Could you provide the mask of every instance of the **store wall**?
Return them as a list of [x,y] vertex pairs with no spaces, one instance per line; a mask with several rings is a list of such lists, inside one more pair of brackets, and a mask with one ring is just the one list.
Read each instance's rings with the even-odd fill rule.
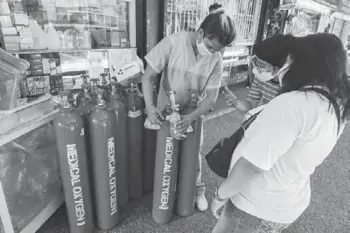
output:
[[320,33],[325,32],[325,30],[330,22],[330,16],[328,15],[321,15],[321,16],[317,32]]
[[346,21],[344,24],[343,30],[341,35],[341,39],[343,43],[344,46],[347,46],[348,44],[348,38],[350,34],[350,21]]
[[166,1],[162,0],[152,0],[150,1],[146,1],[146,51],[148,52],[162,39],[163,35],[163,31],[164,25],[163,26],[164,18],[164,5]]

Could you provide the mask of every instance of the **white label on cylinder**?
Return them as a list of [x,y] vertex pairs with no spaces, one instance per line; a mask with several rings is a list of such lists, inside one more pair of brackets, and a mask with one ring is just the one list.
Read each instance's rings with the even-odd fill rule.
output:
[[109,137],[111,138],[108,138],[108,157],[109,177],[110,197],[110,215],[112,216],[117,213],[117,183],[115,173],[116,173],[116,169],[115,150],[114,137]]
[[70,175],[71,179],[72,190],[73,194],[75,209],[76,218],[77,226],[81,226],[85,225],[85,219],[86,217],[82,190],[80,176],[80,170],[79,166],[78,155],[76,147],[76,144],[68,144],[66,145],[67,153],[67,157],[69,168]]
[[169,204],[170,186],[171,178],[172,164],[174,149],[174,144],[173,140],[175,140],[171,137],[166,137],[165,152],[164,167],[163,171],[162,188],[160,204],[159,209],[164,210],[170,209],[169,208]]
[[128,111],[128,117],[133,118],[137,118],[137,117],[141,116],[142,113],[141,110],[136,110],[138,111]]

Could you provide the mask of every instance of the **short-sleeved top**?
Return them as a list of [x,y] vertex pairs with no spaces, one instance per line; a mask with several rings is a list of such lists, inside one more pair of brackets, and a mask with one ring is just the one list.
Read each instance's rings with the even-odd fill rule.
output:
[[[310,176],[315,170],[331,152],[338,139],[338,122],[333,107],[329,108],[329,101],[319,94],[314,92],[301,92],[296,91],[279,95],[265,106],[263,110],[247,130],[242,140],[233,153],[230,168],[242,157],[264,171],[255,179],[243,187],[237,195],[233,196],[231,200],[236,207],[259,218],[280,223],[291,223],[296,220],[309,205],[311,193],[310,184]],[[342,123],[341,132],[345,128]]]
[[196,55],[190,42],[190,32],[181,32],[166,37],[160,42],[147,54],[145,58],[149,65],[157,72],[162,74],[161,82],[156,106],[162,110],[169,101],[168,94],[168,90],[164,90],[164,83],[166,78],[169,82],[171,90],[175,91],[175,95],[176,103],[182,107],[186,106],[191,91],[198,91],[201,101],[206,98],[206,90],[213,89],[218,89],[221,87],[222,65],[222,59],[219,52],[214,53],[209,56],[204,56]]
[[270,81],[266,82],[261,81],[257,78],[254,78],[254,80],[250,89],[247,99],[248,101],[257,102],[258,102],[258,106],[266,104],[272,100],[277,95],[280,90],[280,86]]

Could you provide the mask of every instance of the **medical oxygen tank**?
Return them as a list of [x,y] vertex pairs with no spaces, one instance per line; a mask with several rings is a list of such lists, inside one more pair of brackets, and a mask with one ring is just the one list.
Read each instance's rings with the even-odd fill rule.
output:
[[84,82],[81,87],[82,87],[82,93],[79,94],[76,99],[77,104],[77,108],[76,110],[83,116],[84,120],[85,124],[86,122],[87,124],[88,116],[91,112],[93,106],[92,99],[90,91],[90,85],[86,82]]
[[178,110],[178,105],[175,104],[174,92],[170,91],[171,113],[167,118],[168,120],[164,121],[161,129],[157,131],[156,158],[155,165],[154,184],[153,193],[152,216],[155,222],[159,224],[167,224],[172,218],[174,205],[176,197],[177,171],[177,165],[179,149],[179,141],[174,138],[171,131],[177,121],[181,119]]
[[90,86],[88,82],[89,75],[84,74],[80,76],[83,78],[83,84],[81,85],[82,89],[81,91],[76,98],[76,106],[79,106],[81,102],[81,99],[85,97],[88,93],[89,96],[90,92]]
[[54,121],[56,143],[59,156],[59,161],[61,178],[63,185],[66,206],[70,228],[70,232],[79,233],[92,233],[94,228],[94,223],[90,183],[88,177],[88,169],[84,129],[83,119],[77,112],[73,110],[69,101],[68,92],[63,92],[63,106]]
[[[197,175],[198,167],[198,162],[199,150],[201,134],[201,120],[198,120],[192,123],[193,131],[186,134],[188,136],[183,140],[181,141],[181,145],[179,161],[179,169],[177,195],[177,211],[178,215],[185,217],[190,215],[194,213],[195,206],[196,184]],[[192,91],[186,108],[182,111],[182,115],[186,115],[192,112],[197,108],[198,96],[198,91]]]
[[135,83],[131,82],[130,87],[127,94],[127,105],[128,137],[128,165],[129,173],[128,178],[129,182],[129,194],[132,199],[140,199],[143,195],[143,184],[142,157],[142,152],[143,118],[142,114],[143,108],[143,101],[140,95],[140,91]]
[[[152,192],[153,190],[154,174],[155,163],[156,145],[157,131],[155,130],[149,129],[145,127],[144,132],[143,149],[144,147],[143,163],[144,167],[143,168],[143,179],[144,177],[143,184],[144,191],[145,193]],[[156,85],[153,82],[153,102],[155,103],[157,100],[157,93],[158,89]],[[146,121],[147,116],[147,112],[145,107],[144,121]]]
[[118,93],[120,93],[123,99],[123,101],[125,101],[126,103],[127,99],[127,88],[119,83],[118,82],[116,77],[114,75],[111,79],[115,84],[116,82],[116,87],[118,91]]
[[115,137],[115,141],[118,146],[116,147],[117,173],[117,180],[118,206],[122,206],[126,204],[129,198],[128,175],[128,168],[127,137],[128,139],[127,130],[127,112],[125,103],[121,94],[117,88],[117,84],[115,81],[111,81],[111,93],[109,97],[108,105],[110,109],[112,109],[116,117],[116,122],[114,130]]
[[91,85],[91,90],[90,94],[92,101],[90,102],[94,105],[97,105],[97,93],[99,90],[98,85],[99,87],[99,79],[97,78],[93,78],[95,79],[90,79]]
[[94,109],[89,118],[89,124],[91,151],[94,187],[93,186],[96,217],[98,227],[103,230],[107,230],[117,226],[119,219],[118,215],[117,194],[117,161],[116,156],[115,125],[115,114],[107,107],[103,98],[103,90],[99,89],[97,92],[97,104]]
[[110,89],[109,91],[109,85],[107,81],[107,79],[108,73],[102,73],[100,74],[101,78],[101,85],[98,87],[101,89],[103,89],[103,97],[105,101],[108,101],[108,97],[110,93],[109,94]]

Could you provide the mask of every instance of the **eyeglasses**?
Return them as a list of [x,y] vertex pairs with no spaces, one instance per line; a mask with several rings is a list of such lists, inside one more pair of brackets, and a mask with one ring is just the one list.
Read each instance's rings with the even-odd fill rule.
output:
[[255,68],[261,73],[262,72],[267,72],[276,73],[278,70],[278,68],[263,60],[259,58],[255,55],[254,54],[251,58],[252,63]]

